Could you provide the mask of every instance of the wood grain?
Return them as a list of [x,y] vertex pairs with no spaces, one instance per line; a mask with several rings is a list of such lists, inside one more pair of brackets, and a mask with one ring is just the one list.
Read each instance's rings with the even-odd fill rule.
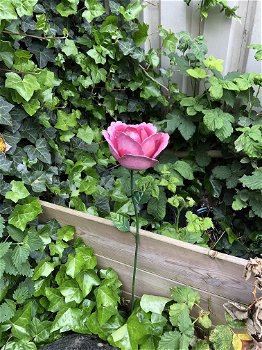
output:
[[[249,304],[252,300],[252,281],[245,281],[243,277],[243,269],[246,264],[246,260],[224,254],[167,237],[158,235],[147,231],[141,230],[138,265],[139,271],[136,291],[139,296],[145,293],[153,293],[168,296],[170,287],[177,285],[185,285],[190,286],[200,292],[204,305],[210,303],[216,320],[220,321],[224,313],[222,306],[225,301],[231,300]],[[111,265],[119,274],[124,286],[125,291],[130,292],[131,277],[134,253],[134,238],[132,233],[124,233],[117,230],[110,221],[81,212],[48,203],[42,202],[43,211],[42,220],[55,219],[62,225],[67,224],[75,226],[77,233],[87,245],[91,246],[99,258],[101,267],[107,267]]]

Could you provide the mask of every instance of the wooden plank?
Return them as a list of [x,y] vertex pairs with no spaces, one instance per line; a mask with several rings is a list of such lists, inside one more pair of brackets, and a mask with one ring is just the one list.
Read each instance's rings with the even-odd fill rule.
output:
[[[136,278],[136,296],[140,297],[144,294],[158,295],[161,296],[170,297],[170,288],[178,286],[185,286],[176,281],[165,278],[140,269],[138,268]],[[133,267],[99,255],[96,255],[98,260],[98,267],[112,267],[118,274],[123,285],[123,292],[128,301],[131,299],[131,286]],[[225,323],[223,303],[227,302],[227,299],[198,290],[201,297],[201,302],[200,304],[203,309],[211,312],[210,316],[213,323],[216,324],[221,324]],[[193,310],[193,316],[197,316],[199,309]]]
[[[147,272],[181,284],[190,286],[203,292],[219,296],[225,299],[232,300],[244,303],[249,303],[252,299],[252,281],[245,281],[242,276],[246,260],[224,254],[218,253],[211,250],[141,230],[138,265],[139,269]],[[76,227],[77,233],[84,241],[85,243],[93,248],[96,254],[119,262],[131,266],[133,265],[134,247],[134,236],[130,233],[124,233],[117,230],[110,221],[84,213],[45,202],[42,202],[44,212],[43,217],[44,220],[55,218],[62,224],[70,224]]]

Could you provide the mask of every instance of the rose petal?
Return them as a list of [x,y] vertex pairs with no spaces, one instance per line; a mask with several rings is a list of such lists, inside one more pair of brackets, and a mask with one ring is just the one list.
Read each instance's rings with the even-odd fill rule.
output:
[[128,126],[124,132],[126,134],[132,138],[134,140],[139,143],[143,142],[141,140],[141,138],[137,128],[130,126],[129,127]]
[[169,135],[166,133],[158,133],[148,137],[142,144],[142,149],[145,156],[152,158],[156,158],[163,149],[166,148],[167,145],[169,140]]
[[125,131],[128,126],[127,124],[120,122],[122,121],[119,121],[115,122],[111,122],[110,126],[108,127],[107,131],[111,138],[116,132],[121,131]]
[[137,125],[133,125],[138,128],[140,132],[140,134],[142,130],[146,131],[147,135],[149,136],[157,133],[157,128],[151,123],[143,123],[145,122],[142,123]]
[[134,140],[129,136],[126,134],[122,132],[118,132],[116,136],[115,134],[115,140],[116,148],[120,157],[124,156],[126,154],[139,155],[143,155],[142,148],[141,150],[141,145]]
[[145,170],[151,167],[154,167],[158,162],[157,160],[153,159],[143,156],[137,156],[129,154],[126,154],[118,160],[120,164],[124,167],[128,169],[135,170]]
[[110,151],[114,158],[118,161],[120,157],[113,143],[110,138],[110,136],[107,131],[103,130],[102,133],[104,137],[108,143],[109,145]]

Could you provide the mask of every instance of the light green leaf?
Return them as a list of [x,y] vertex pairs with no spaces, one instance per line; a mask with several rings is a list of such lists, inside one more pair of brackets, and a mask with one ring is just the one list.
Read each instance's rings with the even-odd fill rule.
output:
[[75,44],[75,40],[65,39],[65,45],[61,47],[63,48],[61,49],[66,55],[67,56],[76,56],[78,54],[78,50]]
[[40,89],[40,86],[35,75],[30,74],[26,74],[24,78],[22,79],[18,74],[11,72],[7,72],[6,75],[5,87],[13,89],[17,91],[19,95],[23,97],[26,101],[29,101],[33,95],[35,91]]
[[191,76],[197,79],[201,79],[207,77],[207,74],[205,70],[204,69],[200,67],[198,67],[191,69],[187,69],[187,71],[186,72]]
[[30,253],[30,248],[26,245],[17,245],[12,253],[12,258],[14,265],[18,268],[25,262],[27,261]]
[[170,289],[172,299],[178,303],[186,303],[184,304],[188,305],[189,309],[192,309],[193,306],[200,303],[200,296],[198,292],[194,291],[189,287],[176,287]]
[[105,10],[103,6],[96,0],[85,0],[85,3],[86,9],[83,13],[82,15],[88,22],[92,22],[93,20],[94,19],[104,14],[105,12]]
[[77,274],[75,278],[82,292],[84,299],[91,291],[93,286],[97,286],[100,285],[100,280],[95,271],[91,270],[86,270],[88,271],[81,271]]
[[79,128],[77,133],[77,137],[83,140],[85,143],[90,144],[91,144],[93,140],[95,135],[93,130],[88,124],[84,125],[80,128]]
[[36,4],[39,1],[37,0],[12,0],[12,3],[15,8],[16,11],[19,16],[20,17],[27,16],[31,16],[33,13],[33,9]]
[[25,230],[27,223],[35,219],[42,211],[41,205],[38,198],[29,197],[29,198],[24,199],[22,203],[21,204],[17,204],[12,212],[11,216],[9,218],[8,223],[23,231]]
[[231,114],[223,112],[220,108],[214,108],[216,109],[208,110],[204,110],[202,111],[204,115],[203,119],[204,123],[208,129],[209,130],[215,132],[215,135],[222,141],[223,141],[228,138],[232,134],[233,130],[232,123],[234,122],[234,118]]
[[130,230],[130,224],[128,218],[125,216],[124,215],[112,212],[110,213],[111,219],[115,227],[119,230],[123,232],[129,232]]
[[25,287],[19,287],[14,291],[13,295],[13,299],[19,304],[23,304],[25,301],[29,296],[29,292],[28,288],[24,286]]
[[45,291],[45,295],[49,301],[50,303],[48,307],[48,311],[50,311],[54,313],[57,312],[63,308],[65,304],[65,300],[63,296],[57,288],[54,288],[46,287],[44,291]]
[[31,322],[30,324],[31,334],[34,339],[34,342],[38,344],[41,343],[47,342],[50,338],[50,332],[52,324],[52,322],[47,320],[41,321],[35,317],[34,317]]
[[210,338],[209,338],[214,347],[215,350],[229,350],[231,349],[232,337],[233,337],[231,329],[227,326],[223,325],[218,325],[211,333]]
[[42,260],[37,266],[35,269],[32,279],[35,280],[39,279],[41,276],[46,277],[50,275],[54,269],[55,268],[55,264],[46,260]]
[[138,30],[135,32],[133,37],[134,41],[135,44],[138,45],[142,44],[147,38],[149,25],[144,23],[139,23],[138,26]]
[[65,302],[68,303],[74,301],[78,304],[83,300],[83,295],[76,281],[74,280],[70,280],[63,282],[58,288],[61,293],[65,298]]
[[28,339],[29,341],[31,338],[30,333],[30,329],[28,326],[29,322],[30,323],[32,311],[32,302],[26,304],[22,309],[17,312],[12,320],[12,327],[11,332],[13,336],[19,339],[24,340]]
[[242,151],[248,156],[252,158],[255,157],[261,158],[262,146],[262,134],[261,130],[262,130],[260,125],[255,125],[251,127],[238,128],[237,131],[241,131],[241,135],[237,138],[234,144],[235,144],[235,148],[238,153]]
[[37,350],[36,344],[28,340],[23,339],[21,340],[10,341],[6,344],[5,349],[6,350]]
[[115,344],[116,346],[126,350],[133,350],[133,348],[131,344],[131,341],[127,327],[127,324],[125,324],[111,334],[113,335],[111,335],[114,342],[114,346]]
[[17,19],[17,15],[13,6],[11,2],[12,1],[1,1],[0,4],[0,21],[3,20],[12,20]]
[[57,230],[58,239],[61,240],[65,240],[63,241],[67,242],[73,239],[76,231],[74,226],[70,225],[65,225]]
[[57,113],[57,123],[55,124],[55,128],[65,131],[69,130],[69,128],[73,128],[77,126],[77,119],[79,119],[81,115],[81,112],[78,110],[73,110],[72,113],[66,113],[60,110]]
[[84,265],[85,265],[85,261],[83,257],[79,254],[74,255],[70,254],[69,253],[68,258],[66,264],[65,263],[66,269],[66,274],[72,277],[73,278],[82,270]]
[[244,175],[244,176],[240,178],[240,182],[242,183],[244,187],[247,187],[252,190],[262,190],[262,168],[257,168],[250,176]]
[[161,337],[158,346],[157,350],[169,350],[173,349],[178,350],[180,349],[180,343],[181,333],[177,331],[168,331],[170,332],[165,332]]
[[143,310],[147,313],[148,312],[156,313],[161,315],[167,303],[173,299],[159,296],[149,295],[144,294],[141,299],[140,301],[140,305]]
[[126,9],[125,8],[121,6],[120,11],[121,15],[122,14],[126,21],[130,21],[136,18],[141,11],[142,11],[144,6],[143,7],[140,1],[141,0],[136,0],[128,5]]
[[188,180],[193,180],[194,178],[192,167],[187,162],[183,161],[176,161],[173,166],[174,170],[175,170],[184,178]]
[[73,330],[79,327],[79,321],[81,318],[82,314],[82,310],[78,308],[67,308],[67,307],[58,312],[58,313],[55,318],[55,319],[52,324],[51,331],[51,332],[55,332],[56,330],[60,330],[61,333],[64,332],[68,331]]
[[5,196],[6,199],[9,199],[16,203],[21,199],[23,199],[29,196],[30,193],[29,192],[22,181],[18,181],[12,180],[11,183],[12,187],[11,191],[8,191]]
[[204,64],[207,68],[216,70],[222,73],[223,69],[223,62],[225,62],[221,59],[216,59],[213,55],[209,56],[205,59],[203,61]]

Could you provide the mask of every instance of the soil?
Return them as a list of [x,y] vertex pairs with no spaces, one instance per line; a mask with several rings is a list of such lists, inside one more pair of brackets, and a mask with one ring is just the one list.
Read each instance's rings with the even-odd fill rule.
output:
[[107,350],[118,349],[109,345],[109,344],[105,342],[93,335],[72,334],[64,337],[53,343],[44,346],[39,349],[42,350]]

